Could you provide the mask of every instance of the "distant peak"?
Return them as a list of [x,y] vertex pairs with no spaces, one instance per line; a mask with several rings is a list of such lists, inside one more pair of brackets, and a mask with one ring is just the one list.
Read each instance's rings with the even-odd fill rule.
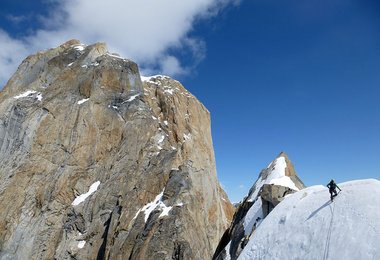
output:
[[284,158],[288,159],[288,155],[283,151],[281,151],[279,155],[278,154],[277,158],[282,157],[286,157]]

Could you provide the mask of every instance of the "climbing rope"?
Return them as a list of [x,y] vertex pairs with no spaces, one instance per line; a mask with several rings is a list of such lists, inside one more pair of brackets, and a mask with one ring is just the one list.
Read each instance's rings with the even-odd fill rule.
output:
[[333,220],[334,218],[335,205],[335,201],[332,202],[333,205],[331,210],[331,206],[330,204],[331,214],[332,214],[330,222],[327,236],[325,246],[324,254],[323,259],[326,260],[328,259],[330,243],[332,231]]

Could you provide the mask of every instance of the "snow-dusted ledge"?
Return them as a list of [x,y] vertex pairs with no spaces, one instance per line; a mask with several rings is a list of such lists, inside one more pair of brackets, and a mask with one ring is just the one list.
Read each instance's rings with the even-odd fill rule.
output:
[[36,91],[32,90],[28,90],[26,91],[21,94],[14,97],[14,99],[18,99],[28,97],[34,97],[38,99],[40,101],[42,101],[42,94]]
[[93,193],[97,190],[99,185],[100,185],[100,181],[96,181],[98,182],[93,183],[90,187],[88,192],[84,194],[82,194],[75,198],[75,199],[72,203],[73,207],[74,206],[78,205],[84,201]]

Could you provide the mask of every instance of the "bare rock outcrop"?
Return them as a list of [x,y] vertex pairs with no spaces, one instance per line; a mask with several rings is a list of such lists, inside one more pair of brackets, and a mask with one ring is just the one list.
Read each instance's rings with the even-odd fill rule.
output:
[[138,67],[134,62],[109,53],[105,44],[83,45],[75,39],[55,48],[32,55],[25,59],[0,94],[0,259],[210,259],[223,233],[230,221],[234,210],[216,177],[215,162],[210,129],[210,115],[206,108],[177,81],[164,76],[159,76],[141,79]]
[[239,205],[230,226],[224,234],[214,254],[213,258],[218,260],[237,259],[239,255],[254,233],[256,229],[261,223],[264,218],[270,213],[272,209],[280,203],[286,195],[293,193],[298,190],[305,188],[303,182],[298,178],[293,165],[286,154],[283,151],[276,159],[269,164],[267,168],[261,171],[257,180],[250,190],[248,194]]

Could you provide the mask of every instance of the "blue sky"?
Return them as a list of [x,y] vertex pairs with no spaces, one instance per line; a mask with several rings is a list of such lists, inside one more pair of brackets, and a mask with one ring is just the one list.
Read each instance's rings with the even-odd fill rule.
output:
[[[339,182],[364,178],[379,178],[380,134],[380,5],[379,1],[333,0],[325,1],[277,0],[221,1],[205,0],[193,1],[188,5],[175,7],[181,15],[167,15],[167,20],[158,25],[156,20],[142,25],[141,42],[130,43],[132,37],[118,38],[121,31],[129,28],[116,28],[114,33],[105,34],[96,30],[95,22],[81,21],[85,25],[75,24],[76,18],[86,14],[86,5],[75,8],[59,1],[36,1],[33,5],[15,0],[1,3],[0,27],[3,31],[0,40],[6,35],[8,45],[17,45],[21,55],[39,48],[48,48],[37,38],[47,39],[45,44],[57,44],[65,38],[78,38],[86,43],[93,41],[106,41],[114,49],[127,57],[131,56],[142,66],[144,73],[161,72],[173,75],[204,103],[211,112],[213,139],[217,163],[218,176],[233,202],[240,200],[255,181],[259,172],[282,151],[286,151],[293,162],[300,177],[307,185],[326,184],[332,176]],[[149,41],[157,30],[156,42],[138,49],[142,42]],[[63,13],[68,17],[69,24],[56,17]],[[0,52],[0,67],[8,57]],[[104,18],[108,27],[116,21]],[[172,5],[171,1],[162,1],[166,11],[165,4]],[[15,59],[7,68],[19,61]],[[116,6],[121,1],[114,0]],[[54,11],[54,19],[50,15]]]

